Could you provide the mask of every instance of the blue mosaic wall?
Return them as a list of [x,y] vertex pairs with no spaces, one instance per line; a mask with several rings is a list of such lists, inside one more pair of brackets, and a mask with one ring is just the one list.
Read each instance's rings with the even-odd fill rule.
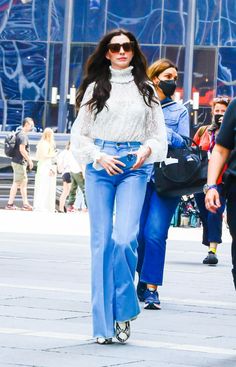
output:
[[[61,56],[64,25],[65,0],[0,0],[0,127],[5,120],[9,130],[12,126],[20,124],[24,116],[29,115],[34,118],[39,128],[47,125],[52,126],[57,126],[58,107],[50,104],[51,87],[60,85]],[[147,58],[149,63],[160,57],[168,57],[178,64],[180,75],[178,87],[182,92],[188,8],[189,0],[74,0],[70,78],[69,84],[79,85],[84,64],[88,56],[92,51],[100,37],[108,30],[118,27],[126,28],[135,33]],[[193,74],[193,89],[199,91],[202,105],[207,106],[214,94],[227,94],[231,96],[235,95],[236,61],[236,0],[197,0]]]

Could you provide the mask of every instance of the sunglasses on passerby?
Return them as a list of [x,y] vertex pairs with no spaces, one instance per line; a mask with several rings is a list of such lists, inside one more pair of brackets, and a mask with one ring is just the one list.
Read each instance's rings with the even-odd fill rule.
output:
[[132,41],[128,42],[126,42],[122,44],[118,43],[109,43],[107,46],[108,50],[112,53],[119,53],[121,48],[122,47],[125,52],[128,52],[133,51],[134,47],[134,42]]

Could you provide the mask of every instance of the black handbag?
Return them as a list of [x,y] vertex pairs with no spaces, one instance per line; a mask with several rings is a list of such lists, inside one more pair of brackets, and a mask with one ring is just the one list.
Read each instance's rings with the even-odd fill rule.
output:
[[170,146],[168,149],[167,159],[163,162],[154,164],[154,182],[157,193],[162,196],[173,197],[193,194],[198,192],[202,192],[202,189],[207,180],[208,158],[207,152],[200,149],[198,145],[190,138],[183,136],[185,145],[183,147],[175,148]]

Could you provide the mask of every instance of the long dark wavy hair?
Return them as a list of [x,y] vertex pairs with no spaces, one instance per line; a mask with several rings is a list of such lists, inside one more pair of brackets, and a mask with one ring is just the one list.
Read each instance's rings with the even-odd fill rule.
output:
[[132,72],[134,77],[134,81],[143,97],[146,104],[150,107],[152,101],[155,101],[154,96],[154,91],[150,84],[147,83],[148,77],[146,73],[147,65],[146,59],[140,48],[135,36],[130,32],[123,29],[115,29],[106,34],[100,41],[95,50],[88,59],[85,68],[85,74],[77,93],[76,102],[77,107],[79,110],[86,89],[90,83],[95,82],[94,92],[92,97],[86,104],[97,114],[102,111],[110,95],[111,87],[110,79],[111,77],[111,73],[109,67],[111,62],[106,57],[108,49],[107,47],[111,40],[114,36],[123,35],[127,36],[129,40],[134,42],[133,57],[130,64],[133,68]]

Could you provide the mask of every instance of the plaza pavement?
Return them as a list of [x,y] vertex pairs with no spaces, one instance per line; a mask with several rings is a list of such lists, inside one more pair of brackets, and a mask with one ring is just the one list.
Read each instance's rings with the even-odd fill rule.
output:
[[131,324],[132,335],[126,346],[117,343],[107,346],[96,345],[91,335],[89,226],[88,213],[48,214],[29,212],[0,210],[0,366],[51,367],[109,367],[113,366],[138,367],[236,367],[236,311],[235,292],[231,278],[230,237],[227,230],[224,226],[223,243],[218,252],[219,265],[215,267],[203,266],[202,260],[206,253],[205,248],[201,244],[201,228],[171,228],[168,240],[164,286],[160,288],[162,311],[154,311],[142,310],[138,319]]

